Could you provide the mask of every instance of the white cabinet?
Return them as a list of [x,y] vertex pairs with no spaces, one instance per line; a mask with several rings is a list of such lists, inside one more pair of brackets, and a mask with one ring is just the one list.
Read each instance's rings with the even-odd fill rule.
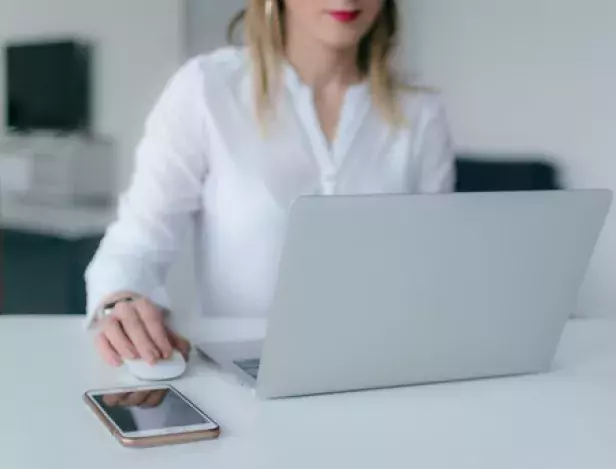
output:
[[10,136],[0,140],[0,193],[5,196],[13,196],[39,202],[71,204],[85,202],[110,203],[115,194],[115,145],[109,140],[79,136],[50,136],[33,134],[26,136]]

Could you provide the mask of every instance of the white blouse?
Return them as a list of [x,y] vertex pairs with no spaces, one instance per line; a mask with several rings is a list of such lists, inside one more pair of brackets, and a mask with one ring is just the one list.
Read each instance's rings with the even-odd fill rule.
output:
[[264,129],[255,120],[249,56],[244,49],[228,48],[190,60],[171,80],[148,119],[145,134],[137,150],[135,173],[129,190],[121,198],[117,221],[111,225],[86,274],[89,318],[105,296],[118,291],[132,291],[145,296],[165,307],[170,307],[164,289],[166,274],[189,229],[196,229],[195,259],[200,307],[206,315],[265,316],[275,286],[280,248],[292,200],[303,194],[432,193],[451,191],[454,177],[453,154],[445,112],[437,96],[426,93],[401,92],[399,97],[408,125],[394,129],[384,121],[371,100],[369,84],[363,83],[350,88],[344,100],[336,139],[330,145],[320,127],[311,88],[302,83],[293,69],[287,65],[275,120]]

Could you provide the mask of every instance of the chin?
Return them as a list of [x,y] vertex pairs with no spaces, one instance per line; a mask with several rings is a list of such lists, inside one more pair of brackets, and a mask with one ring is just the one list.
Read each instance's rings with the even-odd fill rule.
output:
[[357,47],[362,39],[362,35],[358,33],[356,34],[349,32],[344,32],[346,33],[329,35],[326,37],[322,37],[322,42],[333,49],[340,50],[349,49]]

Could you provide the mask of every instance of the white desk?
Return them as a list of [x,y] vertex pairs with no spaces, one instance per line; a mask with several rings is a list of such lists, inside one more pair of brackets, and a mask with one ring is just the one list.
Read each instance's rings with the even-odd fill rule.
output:
[[225,432],[219,441],[147,450],[126,450],[116,443],[80,400],[84,390],[133,382],[121,372],[103,367],[76,318],[0,317],[0,469],[54,469],[83,468],[93,469],[258,468],[302,469],[307,468],[350,468],[493,469],[616,469],[616,323],[593,321],[571,323],[566,331],[553,374],[510,379],[409,388],[261,403],[251,393],[196,359],[188,376],[174,384],[220,423]]

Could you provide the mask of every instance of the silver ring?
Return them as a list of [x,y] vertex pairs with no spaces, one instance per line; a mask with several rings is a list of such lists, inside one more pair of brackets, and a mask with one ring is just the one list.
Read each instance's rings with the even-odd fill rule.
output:
[[273,4],[273,0],[266,0],[265,7],[265,14],[267,19],[271,22],[273,19],[273,8],[274,8]]

